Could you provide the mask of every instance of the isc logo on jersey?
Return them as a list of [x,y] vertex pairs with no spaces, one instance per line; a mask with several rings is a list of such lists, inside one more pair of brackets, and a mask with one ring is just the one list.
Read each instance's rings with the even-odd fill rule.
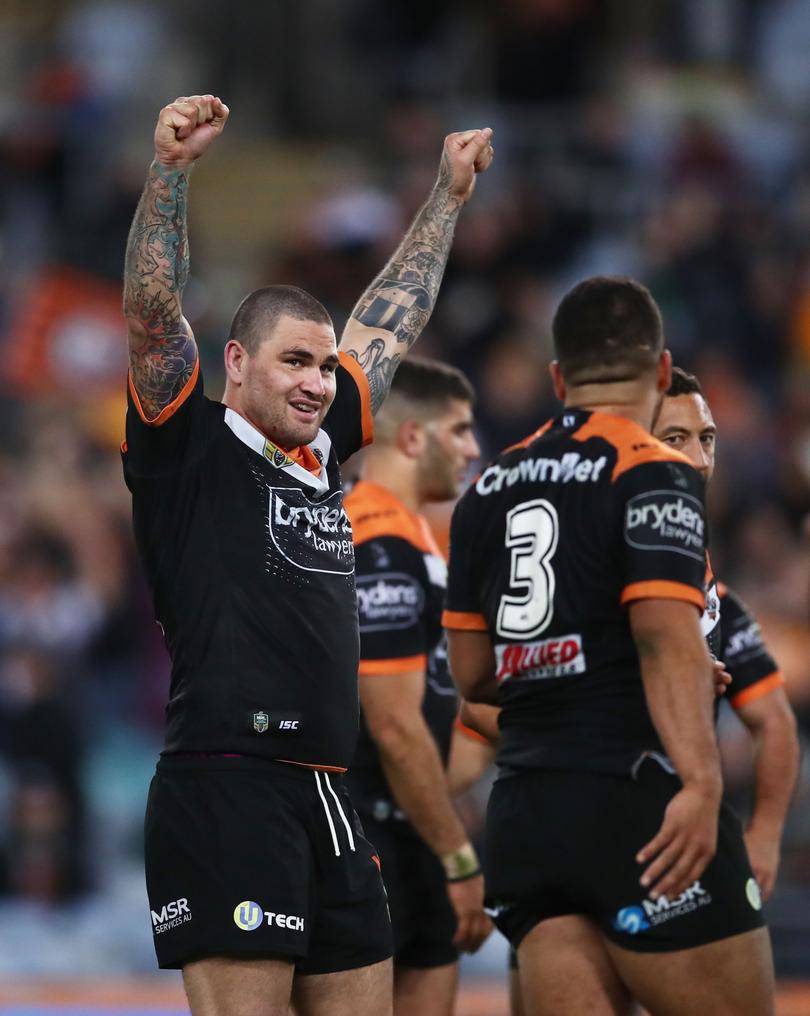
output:
[[259,904],[253,901],[243,901],[235,907],[233,914],[234,923],[241,931],[254,931],[265,924],[293,931],[304,931],[304,918],[296,915],[290,915],[264,910]]
[[360,632],[366,632],[378,629],[398,629],[407,628],[416,624],[424,608],[424,592],[419,582],[405,573],[387,572],[357,576],[357,597]]
[[712,897],[701,885],[698,880],[675,898],[670,901],[665,895],[656,900],[644,899],[638,904],[622,908],[617,914],[613,922],[616,929],[632,935],[693,912],[712,903]]
[[586,666],[581,637],[578,633],[527,643],[509,643],[495,646],[497,667],[496,678],[498,684],[511,679],[540,679],[566,676],[585,672]]
[[703,507],[698,499],[687,494],[677,494],[671,491],[652,491],[632,497],[627,503],[625,517],[625,537],[628,544],[639,549],[668,551],[683,554],[700,560],[704,559],[704,530]]

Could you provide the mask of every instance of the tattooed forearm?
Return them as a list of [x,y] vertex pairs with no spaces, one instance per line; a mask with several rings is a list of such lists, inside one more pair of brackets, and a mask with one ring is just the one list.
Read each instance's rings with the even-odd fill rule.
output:
[[168,405],[190,376],[196,359],[196,346],[181,313],[181,296],[188,277],[189,263],[186,217],[188,178],[186,170],[169,168],[155,162],[152,166],[131,227],[126,254],[124,280],[124,313],[129,327],[131,371],[144,411],[152,418]]
[[438,179],[429,199],[420,211],[399,247],[383,270],[360,299],[351,316],[361,323],[371,328],[381,328],[394,333],[398,342],[413,344],[425,326],[434,307],[450,250],[461,202],[450,194],[451,170],[446,152],[442,158]]
[[401,360],[400,354],[394,354],[388,357],[384,356],[386,344],[382,338],[374,338],[362,353],[358,354],[354,349],[346,350],[347,354],[353,357],[359,364],[365,373],[369,383],[371,408],[373,413],[377,411],[387,395],[395,372]]

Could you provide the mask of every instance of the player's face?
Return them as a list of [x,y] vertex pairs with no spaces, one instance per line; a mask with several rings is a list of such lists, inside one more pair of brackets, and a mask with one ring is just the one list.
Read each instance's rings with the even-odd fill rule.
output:
[[711,478],[715,463],[716,426],[706,401],[697,393],[664,398],[653,432],[655,437],[686,455],[708,483]]
[[325,415],[335,396],[338,359],[334,330],[330,325],[308,321],[301,321],[285,315],[281,317],[272,333],[245,362],[241,394],[242,408],[252,423],[281,447],[288,450],[309,443],[315,438]]
[[441,416],[425,425],[427,440],[420,464],[420,484],[424,498],[429,501],[442,501],[457,497],[466,478],[471,464],[480,457],[480,448],[474,434],[472,408],[469,402],[459,399],[450,399],[445,412]]

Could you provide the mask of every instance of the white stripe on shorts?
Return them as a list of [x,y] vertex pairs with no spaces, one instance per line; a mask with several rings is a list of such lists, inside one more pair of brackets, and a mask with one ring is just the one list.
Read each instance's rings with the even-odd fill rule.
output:
[[340,856],[340,850],[332,817],[330,813],[328,805],[321,786],[319,771],[315,770],[314,773],[317,789],[323,805],[333,842],[335,854],[335,856]]
[[328,789],[334,799],[347,833],[351,851],[355,851],[355,844],[350,824],[343,810],[339,799],[331,785],[329,774],[325,772],[324,775]]

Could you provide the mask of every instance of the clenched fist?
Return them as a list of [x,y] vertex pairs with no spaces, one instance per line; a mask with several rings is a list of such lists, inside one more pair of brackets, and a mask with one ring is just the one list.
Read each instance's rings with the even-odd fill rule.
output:
[[436,186],[437,190],[446,190],[451,199],[461,205],[468,201],[474,190],[476,174],[486,171],[491,163],[494,156],[492,141],[493,133],[491,127],[449,134],[445,139]]
[[230,111],[220,99],[212,95],[197,95],[178,98],[160,111],[154,137],[156,160],[164,165],[179,168],[187,167],[203,154],[212,142],[222,131]]

